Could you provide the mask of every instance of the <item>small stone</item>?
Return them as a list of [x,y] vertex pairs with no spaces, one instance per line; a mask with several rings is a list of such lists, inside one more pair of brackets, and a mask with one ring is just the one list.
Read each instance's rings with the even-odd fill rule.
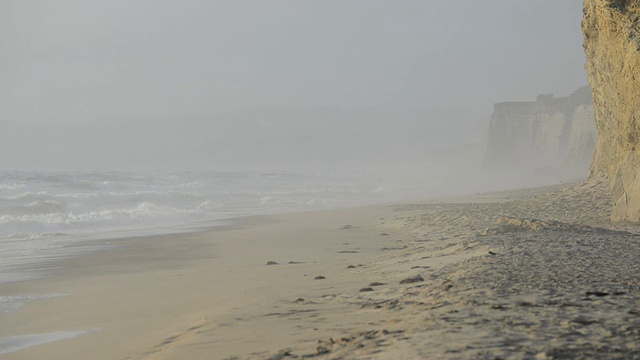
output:
[[345,225],[340,229],[354,229],[354,226],[350,225]]
[[352,269],[357,267],[353,265],[349,265],[348,267],[347,265],[347,269]]
[[380,234],[382,236],[389,236],[389,234],[385,232]]
[[544,351],[535,355],[534,359],[537,360],[548,360],[549,358],[549,356]]
[[381,286],[386,284],[379,282],[373,282],[369,284],[370,287],[377,286]]
[[269,359],[272,360],[281,360],[292,357],[294,355],[292,355],[290,350],[284,350],[275,355],[270,357]]
[[580,325],[587,326],[591,325],[598,322],[595,320],[593,320],[583,316],[580,316],[575,319],[572,320],[572,322]]
[[400,284],[409,284],[413,283],[422,282],[424,281],[424,278],[422,276],[418,275],[411,277],[405,279],[400,282]]
[[279,263],[275,261],[269,261],[265,264],[268,265],[279,265]]
[[302,302],[306,301],[302,298],[299,298],[294,301],[296,302]]
[[320,275],[321,276],[317,276],[313,279],[317,280],[321,280],[326,279],[325,277]]
[[374,291],[374,289],[370,287],[366,287],[362,288],[358,291],[361,292],[367,292]]

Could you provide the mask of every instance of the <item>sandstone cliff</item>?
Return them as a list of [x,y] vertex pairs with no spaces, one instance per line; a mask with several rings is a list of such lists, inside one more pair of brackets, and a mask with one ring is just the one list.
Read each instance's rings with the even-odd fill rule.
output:
[[533,171],[537,169],[555,172],[559,178],[569,178],[587,175],[592,152],[597,134],[594,118],[590,88],[582,87],[568,97],[553,97],[553,95],[540,95],[535,102],[507,102],[495,104],[491,119],[484,162],[485,166],[492,168],[518,169]]
[[640,148],[640,63],[640,0],[584,0],[584,17],[582,26],[584,35],[584,49],[587,56],[586,67],[593,92],[595,118],[599,135],[591,167],[591,175],[608,174],[611,186],[613,206],[612,220],[617,221],[627,220],[636,222],[640,221],[640,178]]

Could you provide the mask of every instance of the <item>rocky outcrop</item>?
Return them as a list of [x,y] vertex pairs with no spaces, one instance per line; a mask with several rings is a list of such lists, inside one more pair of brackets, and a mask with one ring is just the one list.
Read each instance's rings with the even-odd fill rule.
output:
[[590,88],[584,86],[567,97],[555,97],[551,95],[539,95],[536,101],[526,102],[506,102],[495,104],[491,119],[484,165],[491,168],[520,169],[524,170],[551,169],[562,172],[565,177],[587,176],[589,165],[597,134],[594,118]]
[[612,220],[640,222],[640,126],[638,122],[640,118],[640,0],[584,0],[584,17],[582,25],[584,36],[584,49],[587,56],[586,67],[593,92],[595,118],[599,135],[591,167],[591,175],[607,174],[611,185],[613,206]]

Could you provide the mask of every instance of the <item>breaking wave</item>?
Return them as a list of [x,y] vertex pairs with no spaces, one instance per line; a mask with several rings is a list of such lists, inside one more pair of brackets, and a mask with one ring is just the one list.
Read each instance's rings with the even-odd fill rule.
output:
[[224,173],[161,173],[141,174],[119,173],[78,173],[74,174],[56,173],[0,171],[0,257],[6,260],[0,266],[0,273],[7,270],[5,264],[15,264],[18,258],[27,260],[41,255],[49,257],[57,249],[62,249],[71,241],[120,237],[136,234],[156,234],[180,231],[191,231],[203,226],[210,227],[217,220],[249,215],[269,214],[344,207],[401,200],[403,195],[417,196],[429,188],[424,180],[416,178],[413,183],[399,182],[390,179],[363,173],[349,174],[327,173],[298,174]]

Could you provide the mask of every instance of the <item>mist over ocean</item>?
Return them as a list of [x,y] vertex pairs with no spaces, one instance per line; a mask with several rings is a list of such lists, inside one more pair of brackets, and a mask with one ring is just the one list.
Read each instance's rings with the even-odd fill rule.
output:
[[[597,178],[598,157],[610,157],[623,170],[639,134],[602,129],[602,113],[628,119],[636,94],[638,11],[631,0],[354,1],[228,0],[154,1],[0,0],[0,333],[0,359],[97,360],[145,358],[182,359],[362,358],[417,359],[474,358],[634,358],[639,355],[640,230],[610,222],[611,198],[606,179]],[[626,140],[628,156],[616,159],[606,146],[611,139]],[[623,198],[634,193],[626,172],[622,172]],[[613,212],[633,216],[633,204],[617,204]]]
[[[80,241],[155,234],[195,231],[227,223],[221,220],[244,216],[326,209],[398,201],[421,194],[426,197],[433,194],[433,188],[439,184],[437,172],[433,174],[431,180],[423,178],[406,179],[360,172],[293,173],[221,172],[158,172],[154,173],[96,172],[76,173],[46,172],[0,171],[0,256],[3,260],[0,272],[7,274],[26,265],[83,250],[71,245]],[[3,280],[11,280],[10,275]]]

